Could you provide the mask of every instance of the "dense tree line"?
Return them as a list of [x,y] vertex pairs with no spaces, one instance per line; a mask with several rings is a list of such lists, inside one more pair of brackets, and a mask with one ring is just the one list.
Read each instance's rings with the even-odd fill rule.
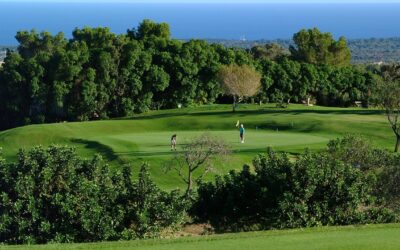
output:
[[[217,74],[222,65],[247,65],[258,70],[262,75],[262,86],[256,97],[257,101],[286,102],[299,102],[305,99],[315,99],[318,104],[346,106],[353,104],[357,100],[367,100],[369,87],[375,83],[371,75],[348,64],[348,52],[343,39],[336,41],[327,33],[321,33],[317,30],[301,31],[295,35],[297,47],[293,47],[297,57],[286,53],[275,46],[268,46],[252,50],[228,48],[201,40],[192,40],[185,42],[171,39],[168,25],[164,23],[159,24],[145,19],[136,29],[128,30],[126,34],[116,35],[107,28],[92,28],[74,29],[72,38],[67,40],[62,33],[52,35],[46,32],[41,33],[22,31],[17,33],[16,38],[19,43],[17,51],[8,53],[0,72],[0,127],[2,129],[34,123],[98,119],[127,116],[152,109],[170,108],[211,103],[224,101],[222,88],[217,78]],[[329,43],[322,55],[312,56],[320,43]],[[319,39],[300,39],[301,36],[318,36]]]
[[[347,42],[352,55],[351,62],[355,64],[363,64],[383,62],[386,63],[391,63],[400,62],[400,37],[395,37],[391,38],[378,38],[356,39],[348,39]],[[231,48],[235,48],[250,49],[257,46],[260,46],[276,44],[287,50],[295,44],[292,39],[258,40],[237,40],[215,39],[206,39],[207,43],[222,45]],[[10,49],[15,50],[16,46],[0,46],[0,51]]]
[[316,65],[288,59],[284,58],[278,61],[272,61],[264,59],[260,60],[258,66],[263,75],[262,84],[262,90],[258,95],[259,101],[272,102],[300,102],[309,98],[314,100],[318,105],[333,106],[340,106],[344,107],[354,105],[354,101],[361,101],[367,106],[376,83],[376,75],[364,69],[351,66],[339,67],[328,65]]
[[33,123],[51,122],[65,120],[81,120],[125,116],[151,109],[175,107],[179,104],[188,105],[214,102],[219,94],[219,87],[214,78],[220,64],[250,64],[251,56],[243,50],[227,49],[222,46],[210,45],[204,41],[194,40],[185,43],[170,39],[168,26],[164,24],[156,24],[145,19],[137,29],[129,30],[126,35],[118,36],[110,32],[108,28],[86,28],[74,30],[72,39],[68,40],[61,33],[53,36],[46,32],[41,33],[31,32],[19,32],[16,37],[19,43],[17,52],[9,53],[0,72],[1,127],[4,128]]

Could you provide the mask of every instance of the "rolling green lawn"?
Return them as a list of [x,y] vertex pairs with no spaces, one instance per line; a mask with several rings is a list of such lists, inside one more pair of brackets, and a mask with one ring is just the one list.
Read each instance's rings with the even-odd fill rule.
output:
[[[0,132],[0,145],[3,149],[3,156],[10,160],[15,160],[19,148],[29,148],[35,145],[66,144],[77,147],[78,153],[85,157],[89,157],[96,153],[101,153],[113,168],[128,162],[136,167],[145,161],[150,163],[150,171],[155,181],[164,188],[172,188],[181,186],[177,176],[172,172],[165,174],[162,165],[174,156],[169,147],[171,134],[178,133],[178,150],[187,141],[206,132],[222,138],[229,144],[233,153],[232,160],[216,166],[215,173],[224,173],[230,169],[239,169],[245,163],[250,163],[256,154],[264,152],[268,146],[294,154],[300,153],[306,148],[313,150],[319,150],[324,148],[329,140],[339,137],[347,133],[361,134],[370,139],[372,143],[378,146],[390,149],[394,146],[395,139],[384,115],[378,110],[347,108],[308,107],[301,105],[292,105],[287,109],[277,109],[272,104],[263,106],[249,105],[241,105],[236,113],[231,113],[231,105],[211,105],[195,108],[155,111],[129,118],[86,122],[74,122],[26,126]],[[246,127],[246,140],[244,144],[239,143],[238,132],[234,125],[238,119]]]
[[400,224],[388,224],[386,225],[352,226],[340,227],[327,227],[306,229],[284,230],[257,232],[203,236],[186,237],[170,240],[146,240],[79,244],[58,244],[23,246],[0,246],[0,249],[22,250],[20,249],[42,250],[65,249],[100,249],[104,250],[113,249],[131,249],[144,250],[173,249],[177,250],[196,249],[202,249],[206,250],[213,249],[223,250],[250,249],[347,249],[355,250],[374,249],[400,249]]

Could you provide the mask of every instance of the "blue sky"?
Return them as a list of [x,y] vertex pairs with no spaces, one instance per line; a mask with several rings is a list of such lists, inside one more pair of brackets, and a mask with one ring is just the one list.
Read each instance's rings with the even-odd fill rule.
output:
[[51,3],[58,2],[75,2],[73,3],[82,2],[88,3],[92,2],[95,3],[102,2],[117,3],[115,2],[132,3],[400,3],[400,0],[0,0],[0,4],[2,2],[47,2]]

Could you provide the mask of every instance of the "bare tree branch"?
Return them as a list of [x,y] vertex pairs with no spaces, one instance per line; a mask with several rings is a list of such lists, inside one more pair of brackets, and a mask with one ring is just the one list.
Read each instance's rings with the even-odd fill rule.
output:
[[378,102],[381,106],[385,113],[392,130],[396,136],[396,141],[395,152],[399,151],[400,143],[400,123],[399,119],[400,115],[400,81],[387,81],[382,83],[379,89],[378,94]]
[[246,65],[240,66],[233,64],[232,65],[222,66],[219,71],[218,76],[220,83],[224,93],[228,95],[233,96],[234,100],[233,107],[233,111],[235,111],[236,99],[237,96],[237,102],[241,102],[244,97],[250,97],[255,95],[259,91],[261,84],[261,74],[251,67]]
[[[206,174],[212,170],[212,166],[214,162],[218,159],[222,159],[230,153],[227,146],[224,141],[211,136],[207,134],[204,134],[199,137],[194,139],[188,143],[183,147],[183,151],[176,154],[172,163],[175,164],[174,167],[169,167],[169,170],[175,170],[178,174],[187,185],[187,195],[192,191],[194,183],[198,183]],[[192,176],[194,173],[200,171],[200,174],[196,178]],[[187,174],[183,174],[184,170],[186,168]]]

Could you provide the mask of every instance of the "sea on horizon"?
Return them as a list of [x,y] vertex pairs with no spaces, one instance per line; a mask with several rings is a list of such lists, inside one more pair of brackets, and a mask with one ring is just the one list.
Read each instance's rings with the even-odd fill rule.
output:
[[17,42],[14,37],[17,31],[34,29],[40,32],[45,30],[55,34],[61,31],[69,38],[76,27],[81,28],[85,26],[96,27],[110,27],[111,31],[119,34],[125,33],[127,29],[135,28],[144,19],[151,19],[157,22],[167,22],[170,26],[172,37],[179,39],[244,39],[253,40],[266,39],[266,40],[291,38],[293,34],[303,28],[311,28],[316,27],[325,32],[331,32],[335,37],[344,36],[349,39],[378,37],[379,38],[396,37],[400,36],[400,30],[397,25],[400,21],[400,4],[393,3],[379,4],[276,4],[150,4],[126,3],[34,3],[0,2],[0,11],[2,18],[0,25],[0,45],[16,45]]

